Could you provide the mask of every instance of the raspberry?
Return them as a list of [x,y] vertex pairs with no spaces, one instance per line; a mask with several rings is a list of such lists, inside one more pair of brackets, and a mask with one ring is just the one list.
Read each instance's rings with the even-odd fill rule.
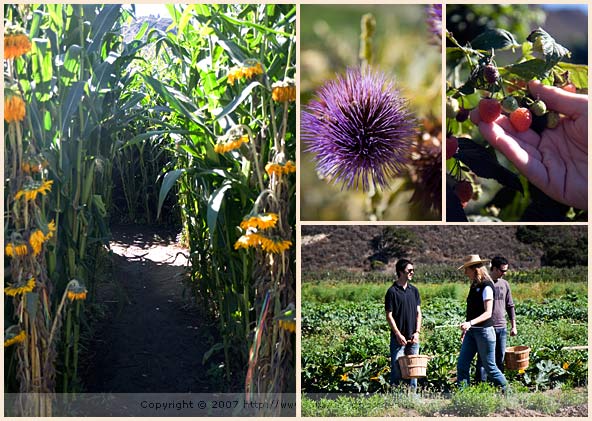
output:
[[495,83],[499,77],[499,73],[498,70],[495,65],[491,64],[487,64],[483,70],[483,74],[486,81],[491,84]]
[[470,182],[465,180],[462,180],[456,184],[455,189],[454,188],[455,193],[459,199],[463,208],[464,208],[471,199],[473,195],[473,188]]
[[480,118],[483,122],[490,123],[496,120],[499,115],[500,115],[501,111],[501,105],[497,100],[484,98],[480,100],[479,105],[479,114]]
[[521,107],[518,108],[510,114],[510,121],[515,130],[519,132],[523,132],[529,129],[532,122],[532,114],[527,108]]
[[551,111],[547,114],[546,127],[550,129],[556,128],[559,124],[560,120],[560,117],[558,113],[554,111]]
[[509,113],[510,113],[516,109],[517,109],[519,105],[515,97],[511,96],[507,96],[502,100],[501,105],[502,108],[504,112]]
[[536,116],[540,116],[544,115],[547,111],[547,109],[546,105],[543,101],[539,100],[537,100],[529,107],[531,112]]
[[456,117],[459,110],[459,104],[457,99],[453,98],[447,98],[446,107],[446,116],[447,118],[452,119]]
[[464,108],[460,108],[460,109],[456,116],[456,120],[461,123],[467,120],[469,116],[470,112],[470,110]]
[[458,141],[456,137],[452,136],[448,136],[446,139],[446,158],[447,160],[453,157],[456,153],[458,149]]
[[576,93],[576,86],[572,83],[567,83],[561,87],[562,89],[572,93]]

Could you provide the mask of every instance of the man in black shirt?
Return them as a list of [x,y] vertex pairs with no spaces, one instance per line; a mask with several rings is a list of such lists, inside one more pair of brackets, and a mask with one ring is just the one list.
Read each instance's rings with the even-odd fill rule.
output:
[[[401,372],[397,359],[404,355],[415,355],[419,353],[419,336],[421,328],[422,313],[420,308],[421,300],[417,288],[409,283],[414,276],[414,266],[412,262],[406,259],[400,259],[396,264],[397,279],[387,291],[385,298],[385,305],[386,317],[390,327],[391,385],[396,386],[401,382]],[[417,379],[411,379],[409,383],[412,389],[417,388]]]

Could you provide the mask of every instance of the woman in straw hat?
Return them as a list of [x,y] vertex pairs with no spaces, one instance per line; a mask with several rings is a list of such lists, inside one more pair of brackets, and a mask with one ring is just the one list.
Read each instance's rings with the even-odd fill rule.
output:
[[474,357],[478,352],[488,377],[496,385],[505,390],[507,383],[506,378],[496,365],[495,354],[496,337],[491,318],[494,304],[493,283],[485,265],[490,260],[483,260],[477,255],[468,255],[459,270],[463,270],[472,282],[467,299],[466,321],[460,325],[462,332],[462,345],[457,364],[457,380],[460,387],[469,383],[469,376],[470,366]]

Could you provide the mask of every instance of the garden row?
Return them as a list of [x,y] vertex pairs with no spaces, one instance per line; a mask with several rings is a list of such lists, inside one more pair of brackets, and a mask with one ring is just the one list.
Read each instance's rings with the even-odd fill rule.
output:
[[[372,300],[349,302],[320,303],[307,299],[304,293],[302,309],[302,390],[309,393],[366,392],[386,390],[390,373],[389,363],[389,332],[385,317],[383,303]],[[508,338],[508,346],[526,345],[531,348],[529,368],[523,373],[508,371],[507,376],[510,381],[518,382],[533,390],[554,388],[561,384],[575,386],[587,383],[587,350],[563,348],[587,345],[587,296],[584,288],[578,293],[537,301],[530,299],[516,300],[518,336]],[[427,377],[418,383],[422,387],[437,391],[449,391],[454,385],[457,358],[460,347],[460,330],[455,326],[464,320],[465,301],[452,298],[433,297],[422,301],[423,323],[420,353],[431,357],[427,369]]]

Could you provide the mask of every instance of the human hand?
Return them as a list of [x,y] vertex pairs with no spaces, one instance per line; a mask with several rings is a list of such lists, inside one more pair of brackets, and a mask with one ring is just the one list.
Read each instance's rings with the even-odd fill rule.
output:
[[469,322],[464,322],[460,324],[460,327],[463,332],[466,332],[471,327],[471,323]]
[[542,85],[539,81],[532,80],[528,85],[531,95],[544,101],[548,109],[556,111],[564,115],[556,129],[544,129],[540,135],[531,129],[524,132],[517,132],[512,126],[507,116],[501,115],[492,123],[481,122],[477,108],[471,112],[471,120],[478,126],[481,133],[486,140],[508,158],[527,179],[552,199],[575,208],[587,210],[588,206],[587,186],[588,138],[588,95],[571,93],[559,88]]
[[512,327],[510,332],[510,336],[516,336],[517,334],[517,329],[516,327]]
[[404,335],[403,336],[400,332],[396,335],[397,341],[399,344],[400,345],[406,345],[408,341],[407,340]]
[[416,332],[415,333],[414,332],[410,341],[410,343],[419,343],[419,334],[420,333]]

